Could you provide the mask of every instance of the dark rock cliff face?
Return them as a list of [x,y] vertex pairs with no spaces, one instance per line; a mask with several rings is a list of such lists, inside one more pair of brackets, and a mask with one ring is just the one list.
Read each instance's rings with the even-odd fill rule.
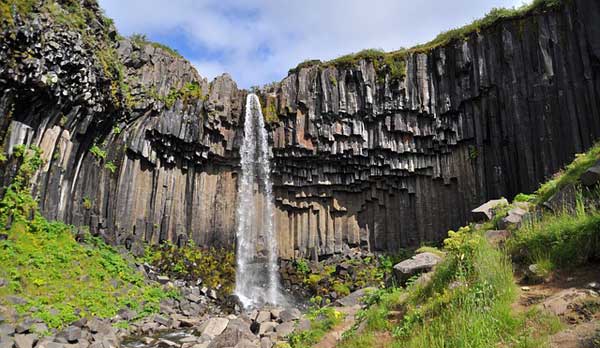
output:
[[371,63],[362,61],[354,68],[319,67],[303,68],[284,79],[274,97],[284,122],[273,131],[277,195],[281,211],[277,221],[284,241],[284,254],[292,255],[295,249],[305,254],[313,247],[315,255],[340,251],[344,244],[361,244],[377,250],[389,250],[442,238],[449,229],[465,224],[470,209],[489,198],[534,191],[542,180],[556,171],[576,154],[589,147],[600,134],[600,31],[595,23],[600,16],[599,2],[581,0],[557,11],[503,22],[458,42],[408,57],[406,76],[393,82],[388,75],[382,80]]
[[[261,95],[268,109],[280,119],[271,125],[277,227],[281,257],[315,257],[340,252],[348,246],[361,246],[374,250],[390,250],[441,239],[449,229],[465,224],[470,209],[488,198],[533,191],[541,181],[600,138],[600,31],[595,22],[600,16],[600,6],[596,1],[577,0],[558,10],[507,20],[457,42],[406,57],[406,74],[399,78],[381,74],[370,60],[362,60],[351,66],[318,65],[299,69]],[[193,239],[201,245],[230,245],[234,244],[238,159],[246,91],[240,90],[226,74],[208,83],[184,60],[154,45],[115,38],[107,44],[117,50],[127,93],[115,94],[101,62],[76,31],[67,30],[44,14],[17,23],[3,39],[0,59],[0,127],[6,152],[22,142],[42,146],[46,163],[36,178],[35,191],[46,216],[89,227],[113,242]],[[10,160],[0,170],[6,183],[15,169]],[[191,98],[184,92],[192,83],[198,92]],[[111,33],[112,27],[87,29],[93,33],[102,30]]]

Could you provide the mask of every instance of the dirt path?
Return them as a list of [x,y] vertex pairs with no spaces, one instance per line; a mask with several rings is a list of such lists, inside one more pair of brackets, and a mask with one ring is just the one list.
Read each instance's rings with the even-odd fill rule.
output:
[[343,333],[351,329],[355,322],[355,316],[359,309],[360,311],[360,305],[356,305],[349,307],[340,307],[335,309],[345,314],[343,322],[337,325],[323,337],[321,341],[314,346],[314,348],[334,348],[337,344],[342,338]]
[[520,279],[515,280],[520,287],[519,300],[512,305],[516,311],[526,311],[534,306],[538,306],[558,316],[565,325],[564,329],[550,337],[550,348],[576,348],[589,345],[592,337],[600,333],[600,310],[593,307],[600,305],[600,298],[589,289],[588,285],[593,282],[600,283],[600,265],[596,264],[582,267],[575,270],[555,272],[550,280],[541,284],[528,285]]

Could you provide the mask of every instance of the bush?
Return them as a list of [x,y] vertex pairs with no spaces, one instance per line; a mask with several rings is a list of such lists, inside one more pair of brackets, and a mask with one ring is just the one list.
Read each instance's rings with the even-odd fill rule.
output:
[[517,231],[513,235],[507,242],[507,247],[512,256],[528,263],[538,263],[545,260],[551,263],[552,267],[575,267],[591,260],[600,258],[600,213],[596,211],[586,212],[581,210],[575,214],[566,212],[556,215],[547,215],[540,219],[527,224]]
[[101,149],[100,147],[95,144],[90,148],[90,153],[97,159],[104,159],[108,156],[107,155],[106,151]]
[[307,316],[311,323],[311,328],[308,330],[294,333],[289,336],[289,343],[292,348],[308,348],[319,342],[326,332],[342,321],[344,317],[344,314],[330,307],[325,307],[323,308],[310,310]]
[[105,164],[105,168],[110,171],[110,172],[114,174],[117,168],[115,164],[111,161],[109,161]]
[[233,252],[227,249],[210,248],[204,249],[197,247],[192,241],[183,246],[178,247],[170,243],[165,243],[148,251],[147,260],[159,269],[161,273],[166,274],[173,278],[191,281],[202,280],[202,284],[212,288],[216,288],[220,285],[224,293],[228,294],[232,293],[235,285],[235,256]]

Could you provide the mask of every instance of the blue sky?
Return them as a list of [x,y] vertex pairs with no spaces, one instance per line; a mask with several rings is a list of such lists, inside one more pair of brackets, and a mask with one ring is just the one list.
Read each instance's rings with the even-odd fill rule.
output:
[[494,7],[510,7],[523,5],[523,0],[301,0],[98,0],[108,16],[114,19],[119,32],[123,35],[142,32],[151,40],[160,42],[176,49],[194,64],[201,76],[211,79],[225,72],[230,73],[240,86],[245,88],[280,80],[287,75],[287,70],[307,59],[327,60],[366,48],[379,48],[388,51],[429,41],[442,31],[460,26],[482,16]]

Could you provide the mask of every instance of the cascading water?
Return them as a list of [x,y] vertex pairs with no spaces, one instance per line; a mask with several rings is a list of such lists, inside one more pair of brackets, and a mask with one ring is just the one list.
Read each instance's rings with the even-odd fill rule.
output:
[[280,291],[277,261],[277,239],[274,231],[273,214],[274,210],[273,205],[272,183],[270,177],[269,149],[264,121],[259,100],[255,94],[248,94],[246,102],[246,108],[244,128],[244,140],[240,150],[242,171],[238,191],[237,224],[237,264],[235,293],[246,308],[258,306],[264,304],[280,304],[284,301]]

